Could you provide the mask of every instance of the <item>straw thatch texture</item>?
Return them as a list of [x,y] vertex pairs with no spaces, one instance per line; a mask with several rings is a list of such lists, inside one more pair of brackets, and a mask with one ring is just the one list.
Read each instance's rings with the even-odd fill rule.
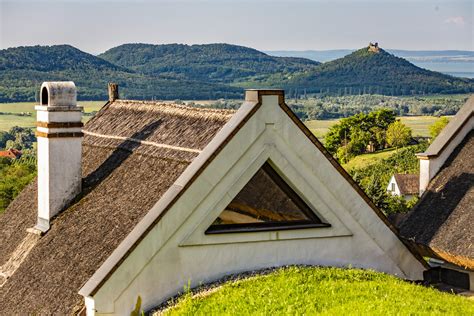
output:
[[[78,291],[191,162],[199,153],[158,147],[134,141],[85,135],[83,147],[83,192],[69,207],[53,220],[51,228],[39,241],[16,271],[0,289],[0,314],[68,314],[83,303]],[[228,120],[234,112],[193,109],[174,105],[161,105],[149,102],[129,102],[117,101],[107,105],[86,126],[84,130],[104,135],[129,137],[133,139],[154,142],[200,150],[209,142]],[[36,217],[36,184],[32,184],[18,197],[0,218],[0,258],[4,263],[26,234],[26,228],[34,226]]]
[[474,131],[471,131],[451,155],[439,173],[431,182],[421,201],[401,224],[400,232],[403,237],[419,246],[420,250],[425,251],[424,255],[434,256],[464,267],[474,269],[474,236],[473,232],[474,210]]
[[100,112],[93,118],[91,124],[87,126],[86,131],[100,134],[136,138],[132,135],[138,131],[142,131],[143,136],[148,141],[163,144],[195,149],[202,150],[221,127],[223,123],[227,122],[235,111],[211,109],[195,108],[173,104],[159,104],[148,101],[130,101],[118,100],[106,106],[108,111]]

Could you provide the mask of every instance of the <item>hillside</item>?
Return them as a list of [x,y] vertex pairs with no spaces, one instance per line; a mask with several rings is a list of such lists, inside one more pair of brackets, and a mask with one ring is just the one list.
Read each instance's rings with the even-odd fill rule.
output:
[[56,46],[41,46],[12,48],[0,51],[0,102],[35,101],[37,91],[42,81],[73,80],[78,88],[79,98],[83,100],[107,100],[107,82],[117,82],[121,87],[121,94],[123,98],[144,99],[158,98],[163,99],[214,99],[224,97],[239,98],[243,95],[241,89],[224,85],[205,82],[200,82],[184,79],[177,80],[172,78],[147,75],[111,63],[98,57],[81,51],[69,45],[60,45]]
[[244,80],[249,77],[273,74],[290,74],[313,69],[320,63],[308,59],[289,57],[273,57],[251,48],[227,44],[188,45],[180,44],[155,45],[149,44],[125,44],[109,50],[98,56],[105,60],[141,73],[175,79],[202,80],[220,83],[229,83]]
[[[474,59],[474,51],[450,50],[436,50],[432,51],[428,50],[421,51],[415,50],[385,49],[386,51],[398,57],[401,57],[411,62],[417,61],[430,62],[472,62]],[[296,57],[305,58],[321,62],[331,61],[345,56],[355,51],[355,49],[339,49],[335,50],[313,50],[293,51],[289,50],[287,51],[283,50],[279,51],[266,51],[264,52],[272,56],[291,57]]]
[[243,88],[285,88],[292,98],[295,90],[336,95],[371,93],[398,95],[433,93],[463,93],[474,91],[474,80],[456,78],[416,67],[405,60],[391,55],[383,50],[377,53],[368,52],[366,48],[354,52],[342,58],[322,64],[304,58],[284,57],[274,57],[247,47],[225,44],[189,45],[174,44],[162,45],[140,44],[126,44],[111,49],[97,57],[68,45],[20,47],[0,50],[0,102],[35,101],[38,88],[42,81],[73,80],[77,84],[80,100],[105,100],[107,82],[115,82],[120,85],[122,98],[137,99],[210,99],[227,98],[240,99],[243,95]]
[[401,58],[395,56],[380,48],[378,52],[369,51],[366,46],[346,56],[320,65],[315,70],[296,76],[288,81],[281,83],[288,89],[300,89],[305,88],[309,92],[328,92],[332,94],[348,94],[373,93],[391,95],[403,95],[433,93],[465,93],[474,91],[474,79],[457,78],[420,68]]

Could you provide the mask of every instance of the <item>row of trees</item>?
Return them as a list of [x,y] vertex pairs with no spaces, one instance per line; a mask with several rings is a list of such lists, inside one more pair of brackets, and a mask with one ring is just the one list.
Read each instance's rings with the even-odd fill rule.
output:
[[388,108],[394,111],[398,116],[419,115],[430,115],[437,116],[454,115],[465,102],[468,96],[438,96],[398,97],[379,95],[357,95],[355,96],[343,96],[339,97],[333,96],[313,96],[299,99],[287,98],[288,103],[296,114],[303,120],[326,119],[333,119],[347,117],[361,113],[366,113],[383,108]]

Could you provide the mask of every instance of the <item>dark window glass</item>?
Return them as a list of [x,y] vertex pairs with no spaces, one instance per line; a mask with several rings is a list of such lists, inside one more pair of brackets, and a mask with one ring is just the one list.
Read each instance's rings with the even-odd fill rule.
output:
[[270,165],[269,163],[265,163],[224,210],[208,229],[205,233],[219,233],[237,231],[255,231],[288,229],[322,227],[327,227],[331,225],[322,222],[300,197],[296,193],[277,173]]

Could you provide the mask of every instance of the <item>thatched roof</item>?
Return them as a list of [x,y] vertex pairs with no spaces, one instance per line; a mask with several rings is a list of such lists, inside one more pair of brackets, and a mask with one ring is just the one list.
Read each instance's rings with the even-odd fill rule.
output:
[[[92,119],[86,124],[83,148],[83,192],[74,203],[53,220],[51,228],[38,242],[16,271],[0,289],[0,310],[2,314],[69,314],[75,307],[83,305],[83,298],[77,292],[160,198],[176,179],[230,118],[235,112],[224,110],[199,109],[164,103],[117,100],[108,104]],[[26,229],[35,226],[37,213],[36,182],[25,189],[0,218],[0,266],[4,264],[27,234]]]
[[[378,217],[396,234],[396,230],[309,130],[284,103],[283,91],[261,91],[247,91],[246,100],[235,115],[233,111],[190,108],[177,105],[166,105],[149,102],[117,100],[107,104],[85,127],[83,150],[83,191],[74,203],[53,220],[50,230],[38,240],[29,254],[16,271],[0,289],[0,312],[6,314],[51,314],[65,314],[83,304],[81,294],[93,292],[100,285],[139,242],[152,226],[157,223],[236,133],[261,106],[263,95],[278,95],[280,107],[370,206]],[[36,189],[33,183],[17,198],[0,218],[0,265],[4,264],[26,236],[26,229],[35,225],[36,213]],[[180,185],[174,184],[180,176]]]
[[438,174],[430,183],[420,202],[401,224],[400,232],[403,237],[418,247],[423,255],[437,257],[446,261],[474,270],[474,236],[473,232],[474,214],[474,131],[471,131],[451,155]]
[[404,195],[414,195],[418,194],[419,190],[419,175],[417,174],[394,174],[394,177],[399,189],[401,194]]

